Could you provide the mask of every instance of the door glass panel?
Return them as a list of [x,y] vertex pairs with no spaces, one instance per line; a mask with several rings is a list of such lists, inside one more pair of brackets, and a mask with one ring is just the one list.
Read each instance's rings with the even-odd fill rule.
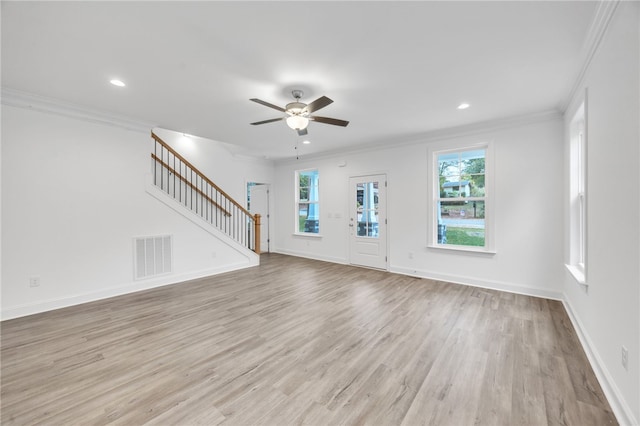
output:
[[378,192],[378,182],[363,182],[356,185],[357,236],[363,237],[378,238],[379,233]]

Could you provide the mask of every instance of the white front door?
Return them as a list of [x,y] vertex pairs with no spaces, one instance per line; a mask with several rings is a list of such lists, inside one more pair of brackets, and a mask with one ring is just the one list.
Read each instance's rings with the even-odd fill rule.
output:
[[250,199],[249,208],[250,213],[254,214],[261,214],[261,219],[260,234],[261,238],[260,245],[260,252],[264,253],[268,253],[270,249],[269,220],[270,222],[269,207],[269,184],[257,184],[255,185],[249,186],[249,201]]
[[350,177],[349,215],[350,239],[350,264],[387,270],[386,182],[386,174],[355,177]]

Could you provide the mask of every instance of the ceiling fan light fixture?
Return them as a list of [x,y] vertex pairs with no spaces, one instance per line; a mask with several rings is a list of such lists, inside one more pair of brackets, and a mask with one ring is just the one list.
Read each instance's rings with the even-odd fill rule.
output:
[[271,119],[250,123],[252,125],[258,125],[280,121],[285,121],[290,128],[297,131],[299,136],[303,136],[307,135],[307,128],[310,120],[317,122],[337,126],[346,127],[349,123],[348,121],[325,117],[314,116],[313,113],[333,103],[334,101],[324,95],[308,104],[299,101],[303,94],[301,90],[295,90],[291,92],[295,100],[287,104],[285,108],[264,101],[256,98],[249,99],[252,101],[262,105],[279,111],[285,114],[279,118]]
[[296,130],[300,130],[304,129],[308,126],[309,122],[309,118],[299,115],[292,115],[286,119],[286,122],[288,126],[292,129]]

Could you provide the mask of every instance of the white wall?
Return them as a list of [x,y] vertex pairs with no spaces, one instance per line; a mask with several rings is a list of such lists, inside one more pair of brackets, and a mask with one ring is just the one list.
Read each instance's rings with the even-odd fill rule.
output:
[[[278,162],[276,170],[277,212],[275,251],[348,264],[348,176],[385,172],[388,178],[389,262],[391,271],[531,294],[559,298],[562,276],[563,202],[563,122],[557,117],[475,134],[381,149],[364,150],[357,153]],[[427,174],[431,172],[427,152],[430,143],[461,144],[493,141],[495,157],[496,255],[457,252],[427,248]],[[293,235],[295,219],[294,200],[294,170],[318,167],[320,174],[321,238]],[[346,162],[346,166],[338,167],[340,162]]]
[[[551,297],[564,297],[595,369],[620,419],[632,424],[640,421],[640,192],[639,66],[640,56],[640,3],[622,1],[566,115],[565,127],[580,101],[579,95],[588,87],[588,288],[579,287],[563,267],[568,227],[564,226],[566,199],[566,132],[560,120],[537,121],[437,140],[429,138],[414,144],[278,162],[274,171],[272,163],[234,156],[227,145],[198,139],[190,148],[180,145],[180,140],[161,135],[237,200],[244,200],[246,181],[273,182],[274,205],[272,229],[275,251],[348,264],[348,177],[382,172],[388,175],[389,263],[391,271]],[[248,260],[144,192],[152,140],[146,133],[2,105],[2,297],[0,317],[4,319],[246,266]],[[445,252],[426,248],[428,146],[445,141],[453,143],[493,141],[495,151],[496,255]],[[133,282],[132,237],[170,233],[174,236],[174,273],[161,279]],[[294,170],[311,168],[320,169],[321,238],[294,236]],[[623,369],[620,362],[620,346],[629,348],[629,371]],[[30,276],[40,276],[41,287],[29,288]],[[613,179],[623,179],[628,185],[611,185]]]
[[[640,79],[640,2],[621,2],[566,114],[566,143],[568,147],[568,126],[587,89],[587,144],[588,148],[587,183],[587,287],[579,286],[569,273],[565,273],[563,288],[567,304],[574,317],[596,370],[611,396],[612,403],[620,402],[616,410],[625,417],[619,418],[623,423],[636,424],[640,421],[640,200],[638,192],[640,181],[639,163],[640,153]],[[625,370],[621,364],[621,345],[629,349],[629,370]],[[567,146],[566,155],[567,165],[569,160]],[[569,237],[567,226],[564,234]]]
[[[2,319],[10,318],[239,268],[249,266],[253,260],[219,240],[145,192],[150,173],[152,142],[149,131],[142,132],[26,109],[2,105]],[[170,234],[174,237],[174,266],[172,274],[160,278],[133,281],[133,237]],[[231,153],[212,159],[211,164],[220,161],[226,181],[238,182],[228,192],[242,200],[242,188],[246,179],[256,169],[255,162],[230,161]],[[258,170],[256,178],[268,180],[272,165],[268,164]],[[40,277],[40,287],[29,288],[29,279],[32,275]]]

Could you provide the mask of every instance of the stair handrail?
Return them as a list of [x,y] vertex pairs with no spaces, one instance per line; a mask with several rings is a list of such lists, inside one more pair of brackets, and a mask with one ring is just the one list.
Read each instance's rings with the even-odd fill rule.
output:
[[230,196],[217,185],[212,181],[203,173],[199,169],[193,165],[170,146],[160,138],[152,132],[151,134],[154,139],[170,152],[183,162],[189,167],[204,180],[218,191],[222,195],[230,201],[242,211],[249,216],[254,216]]
[[[241,205],[217,185],[202,172],[152,131],[151,136],[154,140],[181,162],[201,179],[209,185],[221,196],[226,200],[234,205],[240,212],[245,214],[252,221],[253,235],[253,248],[249,243],[248,248],[260,255],[260,214],[254,215]],[[226,217],[230,217],[231,213],[194,185],[177,171],[152,152],[150,157],[169,171],[169,173],[173,174],[186,185],[190,187],[211,204],[222,211]]]
[[[231,213],[221,206],[214,200],[190,182],[177,171],[168,164],[154,154],[152,152],[151,157],[167,169],[170,173],[174,174],[183,182],[190,187],[200,195],[205,198],[208,202],[215,206],[219,209],[227,216],[231,216]],[[219,191],[221,194],[223,192]]]

